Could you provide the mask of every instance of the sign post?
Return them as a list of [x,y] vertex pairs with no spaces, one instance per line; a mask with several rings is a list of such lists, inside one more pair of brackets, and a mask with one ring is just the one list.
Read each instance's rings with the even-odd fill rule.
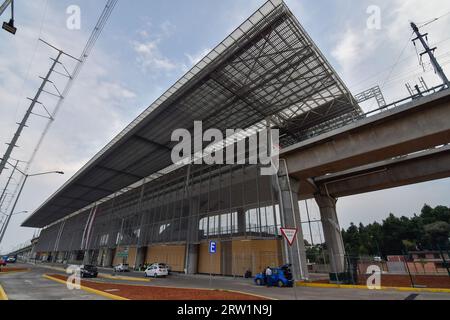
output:
[[289,246],[291,246],[291,248],[295,240],[298,233],[298,229],[296,228],[281,228],[281,231],[283,235],[288,242]]
[[[298,229],[296,228],[281,228],[281,232],[287,241],[289,245],[290,253],[291,257],[293,257],[293,251],[292,247],[296,239],[298,233]],[[296,285],[294,284],[293,289],[295,298],[297,301],[297,298]],[[296,280],[298,279],[294,279],[294,281]]]
[[209,284],[210,290],[212,287],[212,256],[217,253],[217,242],[215,241],[210,241],[209,245],[210,263],[210,279]]

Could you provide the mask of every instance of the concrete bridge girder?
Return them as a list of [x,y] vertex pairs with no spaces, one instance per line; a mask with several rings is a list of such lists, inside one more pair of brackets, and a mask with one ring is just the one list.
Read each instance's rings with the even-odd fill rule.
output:
[[450,143],[450,97],[449,90],[427,97],[365,119],[336,130],[285,149],[279,156],[287,161],[290,175],[300,180],[321,176],[405,155]]

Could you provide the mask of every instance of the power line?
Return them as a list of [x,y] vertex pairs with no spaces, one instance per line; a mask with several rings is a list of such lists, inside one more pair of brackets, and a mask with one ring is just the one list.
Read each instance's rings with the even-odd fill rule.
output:
[[[64,103],[73,85],[74,81],[78,76],[84,64],[91,53],[108,20],[118,1],[119,0],[108,0],[106,5],[89,39],[69,80],[62,94],[62,98],[58,102],[51,116],[52,119],[55,119],[60,110]],[[51,119],[47,124],[35,148],[29,161],[25,172],[28,171],[36,156],[47,134],[50,129],[53,122]]]
[[419,24],[418,28],[421,28],[429,25],[441,19],[442,18],[447,16],[450,15],[450,11],[436,18],[430,19],[429,21]]
[[[24,173],[28,173],[29,170],[53,122],[62,106],[72,87],[74,81],[79,74],[85,62],[91,53],[109,18],[119,0],[108,0],[106,5],[87,43],[75,68],[66,85],[56,106],[46,127],[42,133],[38,142],[34,149],[25,169],[24,168]],[[22,184],[24,177],[22,177],[13,194],[13,199],[18,192],[21,184]],[[11,206],[10,202],[7,209]]]
[[27,66],[25,77],[20,90],[20,94],[17,97],[17,102],[15,110],[15,115],[14,119],[17,119],[18,115],[18,111],[20,106],[26,83],[29,79],[31,68],[34,63],[35,58],[38,50],[39,40],[43,32],[44,27],[48,9],[48,4],[49,0],[46,0],[45,3],[42,16],[39,30],[37,39],[36,40],[32,53],[31,58]]

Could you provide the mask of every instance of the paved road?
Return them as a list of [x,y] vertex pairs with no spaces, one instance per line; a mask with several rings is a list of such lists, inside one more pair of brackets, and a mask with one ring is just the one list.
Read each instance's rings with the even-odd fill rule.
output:
[[[0,283],[3,287],[10,300],[106,300],[103,297],[85,292],[81,290],[68,290],[67,287],[62,284],[43,278],[43,275],[49,271],[48,269],[37,267],[32,267],[30,272],[15,273],[0,275]],[[18,268],[23,266],[17,265]]]
[[[420,300],[450,300],[450,294],[442,293],[422,293],[411,291],[412,292],[386,291],[372,291],[368,290],[321,288],[298,287],[296,288],[275,288],[259,287],[254,285],[253,280],[242,279],[242,278],[235,279],[227,277],[213,277],[211,281],[209,276],[197,275],[194,276],[175,274],[165,279],[156,279],[146,285],[155,286],[161,286],[193,288],[206,288],[219,289],[236,290],[282,300],[380,300],[405,300],[409,299]],[[121,276],[142,277],[143,272],[120,273]],[[102,273],[114,274],[113,269],[104,268],[100,268]]]
[[[376,291],[348,289],[309,288],[305,287],[291,288],[268,288],[255,286],[251,280],[220,277],[215,277],[210,281],[209,276],[191,276],[174,274],[164,279],[154,279],[150,282],[133,282],[120,280],[100,279],[92,280],[97,282],[136,284],[148,286],[154,286],[188,288],[205,288],[233,290],[284,300],[368,300],[404,300],[408,299],[421,300],[450,300],[450,294],[440,293],[422,293],[416,292],[416,296],[414,291],[409,292],[389,291]],[[0,282],[11,299],[82,299],[86,300],[103,298],[80,291],[68,291],[65,286],[42,278],[43,273],[62,274],[60,271],[39,266],[31,266],[32,272],[0,276]],[[143,273],[131,272],[129,273],[121,273],[120,276],[143,277]],[[103,273],[113,274],[112,269],[102,269],[98,270]]]

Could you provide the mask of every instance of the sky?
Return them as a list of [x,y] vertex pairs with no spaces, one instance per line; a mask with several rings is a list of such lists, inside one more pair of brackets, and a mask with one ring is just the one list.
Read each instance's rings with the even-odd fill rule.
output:
[[[28,211],[30,215],[38,207],[117,134],[198,61],[265,2],[264,0],[205,0],[123,1],[118,3],[86,64],[68,96],[32,166],[30,173],[58,170],[65,171],[65,176],[50,175],[29,179],[15,212]],[[381,87],[387,101],[394,101],[407,96],[405,82],[414,85],[422,75],[430,87],[440,82],[426,59],[421,67],[416,50],[411,41],[410,21],[422,24],[438,17],[437,21],[423,28],[429,35],[430,44],[438,47],[436,55],[449,75],[450,53],[450,3],[438,0],[347,0],[333,1],[287,0],[286,2],[354,95],[377,84]],[[15,18],[18,29],[16,36],[0,31],[0,153],[4,153],[6,144],[11,138],[29,103],[25,98],[33,96],[40,83],[39,77],[46,73],[56,52],[36,40],[42,38],[75,57],[80,55],[105,4],[106,0],[35,0],[31,1],[17,1]],[[450,205],[450,179],[436,181],[339,199],[337,208],[341,226],[345,228],[351,223],[381,221],[391,213],[408,216],[418,213],[425,203],[432,205]],[[28,160],[47,120],[34,115],[13,153],[14,159]],[[19,227],[28,214],[20,214],[13,217],[0,251],[8,251],[31,238],[35,230]],[[81,28],[72,30],[66,25],[70,15],[66,10],[74,4],[80,8]],[[368,27],[367,21],[373,22],[373,5],[380,10],[379,28]],[[55,104],[55,98],[47,96],[41,99],[51,112]],[[319,218],[317,206],[310,200],[311,220]],[[64,77],[58,77],[54,82],[60,90],[64,87]],[[63,63],[69,70],[75,63],[65,56]],[[376,107],[373,101],[362,105],[366,112]],[[5,174],[0,179],[0,188],[6,183]],[[10,18],[5,11],[1,22]],[[306,211],[303,202],[302,215]]]

